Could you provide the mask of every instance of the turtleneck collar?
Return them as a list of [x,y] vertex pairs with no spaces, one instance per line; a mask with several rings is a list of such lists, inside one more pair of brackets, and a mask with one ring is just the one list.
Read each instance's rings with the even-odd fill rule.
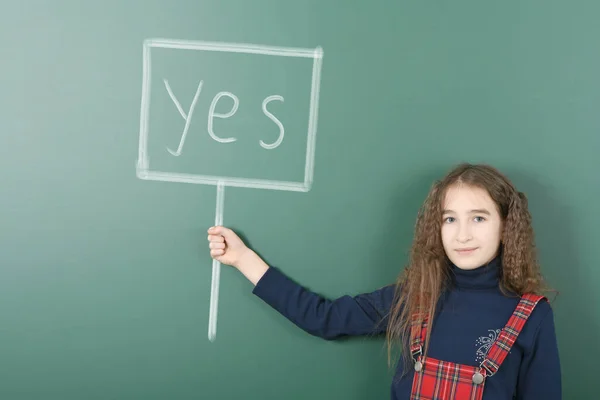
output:
[[461,269],[454,264],[450,262],[451,277],[454,284],[457,288],[475,290],[496,288],[499,284],[501,273],[501,253],[496,256],[496,257],[486,264],[471,270],[465,270]]

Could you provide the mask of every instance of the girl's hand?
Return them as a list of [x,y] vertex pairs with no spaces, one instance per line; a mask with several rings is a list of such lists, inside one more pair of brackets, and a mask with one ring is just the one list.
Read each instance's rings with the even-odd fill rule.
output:
[[239,268],[240,262],[249,251],[248,247],[245,244],[234,231],[222,226],[215,226],[208,229],[208,237],[210,253],[211,257],[223,264],[232,266]]
[[269,268],[269,267],[255,252],[248,248],[242,240],[230,229],[220,226],[215,226],[208,229],[208,238],[211,257],[223,264],[229,265],[234,267],[238,270],[249,280],[256,285]]

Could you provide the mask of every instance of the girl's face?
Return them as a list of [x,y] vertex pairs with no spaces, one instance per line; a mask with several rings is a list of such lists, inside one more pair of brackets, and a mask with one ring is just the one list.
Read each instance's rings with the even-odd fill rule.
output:
[[451,261],[458,267],[465,270],[477,268],[491,261],[498,253],[502,231],[502,220],[493,201],[485,189],[463,185],[452,185],[447,190],[443,204],[443,209],[441,235],[445,252]]

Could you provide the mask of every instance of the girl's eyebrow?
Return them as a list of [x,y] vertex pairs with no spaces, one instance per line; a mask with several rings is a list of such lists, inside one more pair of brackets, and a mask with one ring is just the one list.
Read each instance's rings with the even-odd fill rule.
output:
[[[489,215],[491,215],[489,211],[486,209],[475,209],[471,210],[467,213],[479,213]],[[444,211],[443,209],[443,214],[456,213],[455,211],[447,209],[445,209]]]

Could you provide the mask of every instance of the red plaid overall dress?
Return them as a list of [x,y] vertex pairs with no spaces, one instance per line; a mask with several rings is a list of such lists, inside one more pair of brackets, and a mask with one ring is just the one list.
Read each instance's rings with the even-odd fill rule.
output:
[[524,294],[505,327],[489,350],[487,356],[478,367],[453,363],[422,356],[422,347],[425,340],[427,319],[420,324],[414,321],[411,330],[411,350],[415,365],[415,372],[410,400],[448,400],[452,399],[481,400],[483,395],[485,380],[495,374],[504,360],[533,310],[540,300],[546,297],[530,294]]

